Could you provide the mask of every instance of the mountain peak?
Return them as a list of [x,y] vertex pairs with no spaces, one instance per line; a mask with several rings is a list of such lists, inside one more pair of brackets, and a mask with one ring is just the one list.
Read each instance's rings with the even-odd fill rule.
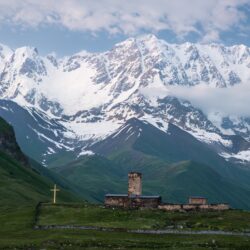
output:
[[[250,57],[247,46],[227,47],[218,44],[216,48],[210,45],[188,43],[178,44],[171,44],[159,39],[153,33],[135,38],[130,38],[116,45],[112,50],[102,53],[95,53],[81,52],[59,60],[53,56],[41,57],[35,48],[25,47],[17,49],[10,60],[1,60],[0,65],[0,73],[1,81],[0,98],[14,101],[22,107],[27,107],[47,113],[52,117],[56,116],[68,130],[71,138],[80,137],[83,143],[101,139],[113,133],[121,125],[127,122],[135,124],[135,120],[127,120],[133,116],[146,121],[166,133],[170,121],[201,140],[205,140],[209,143],[215,142],[228,148],[230,141],[222,139],[223,129],[209,120],[203,113],[187,103],[164,99],[170,94],[175,95],[172,85],[180,87],[205,86],[209,88],[229,88],[236,84],[240,85],[250,77]],[[236,133],[250,138],[247,122],[244,121],[246,132],[241,133],[238,125]]]
[[38,49],[34,47],[25,46],[23,47],[18,48],[15,50],[15,54],[17,55],[21,55],[23,57],[32,57],[37,56],[39,55],[38,50]]
[[152,34],[143,34],[145,35],[141,35],[137,37],[138,40],[143,41],[159,41],[160,40],[156,35]]
[[6,58],[10,56],[13,52],[13,50],[9,48],[9,47],[5,45],[0,43],[0,58],[3,57],[1,58]]

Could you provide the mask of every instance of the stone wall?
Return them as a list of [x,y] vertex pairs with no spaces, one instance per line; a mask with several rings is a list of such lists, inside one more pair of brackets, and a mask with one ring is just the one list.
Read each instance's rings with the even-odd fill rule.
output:
[[186,211],[197,210],[199,207],[199,205],[185,204],[183,206],[182,204],[182,209]]
[[202,210],[210,210],[221,211],[230,209],[230,206],[227,204],[222,203],[220,204],[215,204],[201,205],[198,207]]
[[230,209],[230,206],[227,204],[222,203],[220,204],[207,204],[203,205],[185,204],[160,204],[158,207],[159,209],[167,211],[205,211],[203,210],[210,211],[222,211]]
[[159,209],[169,211],[181,211],[182,209],[182,205],[178,204],[160,204],[158,207]]
[[112,207],[129,207],[129,200],[127,196],[121,196],[123,197],[117,196],[106,196],[105,199],[105,206]]
[[161,202],[161,197],[154,197],[150,198],[146,197],[140,197],[118,196],[106,196],[105,199],[105,206],[110,207],[114,207],[133,208],[140,208],[138,207],[147,208],[158,208],[158,207]]
[[159,204],[161,203],[161,199],[160,197],[158,198],[149,198],[137,197],[135,198],[131,198],[130,201],[130,207],[136,207],[134,208],[138,207],[151,208],[158,208]]

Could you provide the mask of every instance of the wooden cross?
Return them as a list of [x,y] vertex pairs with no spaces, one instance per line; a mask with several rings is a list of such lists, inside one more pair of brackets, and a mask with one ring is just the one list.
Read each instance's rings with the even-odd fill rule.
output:
[[56,193],[61,190],[56,188],[56,184],[54,184],[54,188],[49,191],[53,192],[53,204],[57,203],[56,202]]

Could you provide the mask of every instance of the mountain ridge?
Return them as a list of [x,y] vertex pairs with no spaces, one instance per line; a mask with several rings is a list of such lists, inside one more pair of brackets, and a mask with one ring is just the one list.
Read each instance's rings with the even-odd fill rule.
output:
[[[217,88],[226,89],[236,85],[240,86],[250,78],[250,49],[242,45],[228,47],[218,44],[205,45],[188,43],[180,44],[170,44],[151,35],[147,35],[137,38],[131,38],[117,44],[109,51],[97,53],[80,52],[70,56],[59,59],[52,55],[41,57],[36,49],[23,47],[11,52],[11,50],[2,48],[2,59],[0,65],[0,99],[17,103],[20,107],[27,110],[32,116],[37,113],[43,114],[43,119],[56,121],[58,124],[60,137],[53,139],[55,143],[49,152],[43,149],[38,153],[45,154],[44,159],[38,159],[47,166],[49,159],[48,153],[56,155],[63,147],[65,152],[73,152],[75,147],[78,155],[89,153],[84,149],[94,143],[102,140],[117,130],[129,119],[134,117],[142,120],[146,120],[158,128],[166,131],[169,121],[213,148],[216,152],[228,160],[247,165],[250,161],[250,150],[246,142],[244,147],[234,147],[235,139],[227,135],[238,135],[249,143],[250,137],[250,118],[244,117],[220,116],[221,123],[218,124],[187,100],[169,96],[169,87],[174,86],[190,86],[205,85],[211,88]],[[43,137],[45,141],[49,140],[48,134],[41,129],[34,131],[38,137]],[[6,112],[0,109],[1,114],[7,117]],[[52,125],[51,131],[55,131]]]

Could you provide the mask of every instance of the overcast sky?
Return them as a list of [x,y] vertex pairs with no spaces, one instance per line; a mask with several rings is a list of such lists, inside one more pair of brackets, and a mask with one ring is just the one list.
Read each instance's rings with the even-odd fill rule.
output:
[[250,0],[129,0],[15,0],[0,0],[0,42],[8,45],[14,48],[25,45],[36,46],[43,55],[53,51],[60,55],[64,55],[71,54],[80,50],[97,51],[101,51],[109,49],[117,42],[131,36],[135,36],[146,33],[153,33],[169,42],[181,42],[185,41],[209,43],[210,42],[217,42],[229,45],[242,43],[250,46]]

